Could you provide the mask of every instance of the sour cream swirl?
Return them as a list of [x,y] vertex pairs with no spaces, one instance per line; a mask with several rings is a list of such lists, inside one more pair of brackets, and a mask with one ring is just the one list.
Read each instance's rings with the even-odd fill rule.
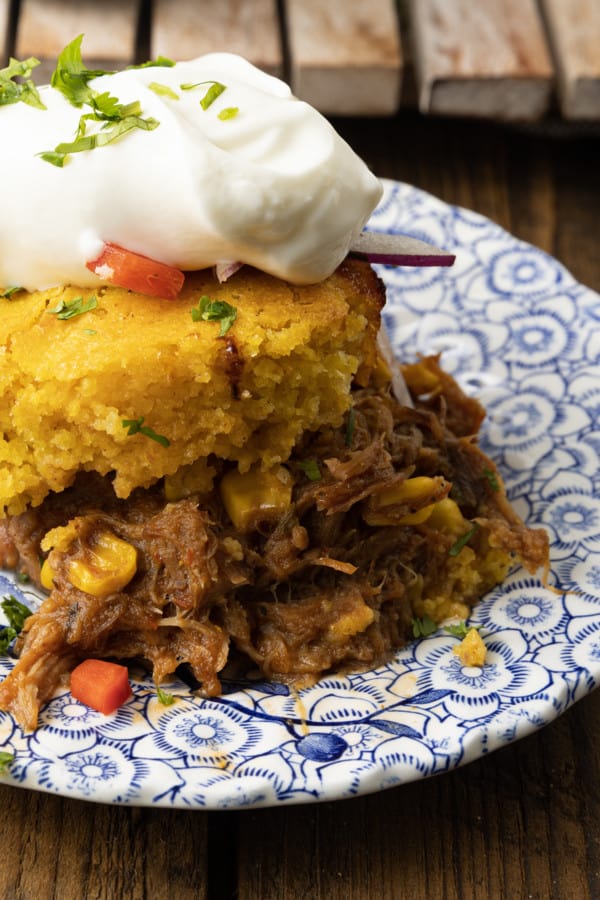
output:
[[[82,111],[51,86],[40,87],[40,96],[47,109],[38,109],[21,102],[0,108],[0,169],[3,173],[0,224],[0,287],[20,286],[30,290],[71,283],[84,286],[96,286],[103,281],[86,268],[86,262],[97,258],[107,241],[189,272],[228,261],[240,261],[297,284],[321,281],[337,268],[382,195],[379,181],[317,110],[294,97],[285,83],[262,72],[238,56],[218,52],[170,67],[131,69],[94,78],[89,85],[98,92],[108,91],[122,103],[141,101],[142,115],[155,118],[160,124],[152,131],[133,130],[108,145],[72,154],[60,169],[38,155],[74,138]],[[205,82],[225,84],[225,90],[204,110],[199,101],[206,91]],[[181,89],[183,85],[198,84],[198,89]]]

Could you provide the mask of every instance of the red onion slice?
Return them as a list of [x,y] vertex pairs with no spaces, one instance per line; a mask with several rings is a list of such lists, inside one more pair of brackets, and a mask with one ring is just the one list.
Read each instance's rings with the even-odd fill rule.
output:
[[367,260],[372,263],[379,263],[397,266],[451,266],[455,261],[455,255],[415,238],[404,235],[389,234],[363,231],[353,243],[350,249],[350,254]]

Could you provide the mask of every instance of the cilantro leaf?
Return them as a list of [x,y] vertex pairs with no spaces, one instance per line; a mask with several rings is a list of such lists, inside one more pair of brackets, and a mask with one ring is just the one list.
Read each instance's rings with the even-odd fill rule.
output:
[[219,112],[217,117],[221,120],[225,121],[234,118],[238,115],[239,111],[239,107],[226,107]]
[[128,435],[141,434],[155,441],[166,448],[170,446],[170,442],[168,438],[155,432],[151,427],[144,425],[144,417],[142,416],[137,419],[126,419],[122,420],[122,426],[128,429]]
[[462,639],[473,629],[478,630],[480,626],[475,625],[471,625],[464,621],[461,622],[444,626],[444,631],[454,636]]
[[191,313],[193,322],[204,321],[220,321],[220,327],[219,337],[223,336],[229,331],[237,317],[237,309],[225,301],[217,300],[212,300],[206,296],[202,296],[197,307],[192,308]]
[[500,485],[499,480],[496,474],[492,469],[487,468],[483,470],[483,476],[487,481],[492,491],[496,492],[500,490]]
[[95,295],[93,295],[85,302],[82,296],[76,298],[71,301],[67,301],[61,300],[57,306],[53,309],[49,309],[45,312],[49,314],[55,314],[59,320],[67,320],[88,312],[97,307],[97,300]]
[[413,635],[416,638],[426,637],[434,633],[438,627],[436,623],[426,614],[421,618],[414,618],[411,620]]
[[15,294],[23,290],[23,288],[19,286],[14,286],[4,290],[4,291],[0,292],[0,298],[11,298]]
[[0,606],[8,622],[5,627],[0,626],[0,653],[5,653],[12,642],[18,635],[21,631],[26,620],[31,614],[31,610],[11,595],[6,595],[0,603]]
[[[30,57],[22,61],[11,58],[8,66],[0,69],[0,106],[23,102],[33,107],[43,110],[47,108],[42,101],[35,85],[30,76],[33,68],[41,63],[36,57]],[[15,82],[16,78],[23,79]]]
[[102,75],[111,73],[104,70],[91,70],[85,67],[82,60],[81,49],[83,33],[66,45],[59,55],[56,67],[51,78],[51,86],[60,91],[73,106],[80,107],[85,103],[90,103],[94,92],[88,85],[89,80]]
[[175,696],[172,694],[165,691],[159,686],[157,686],[157,697],[159,701],[162,705],[169,706],[174,704],[175,700]]
[[159,96],[165,96],[171,99],[176,100],[180,99],[179,95],[169,86],[158,82],[150,82],[147,87]]

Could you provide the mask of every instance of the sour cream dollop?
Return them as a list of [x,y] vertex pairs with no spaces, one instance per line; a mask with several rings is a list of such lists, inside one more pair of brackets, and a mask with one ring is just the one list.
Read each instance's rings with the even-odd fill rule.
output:
[[[293,283],[314,283],[330,275],[344,258],[382,195],[378,180],[320,113],[292,95],[287,85],[232,54],[216,53],[170,67],[147,67],[98,76],[88,83],[97,92],[108,92],[124,104],[140,100],[143,117],[154,117],[160,124],[152,131],[134,129],[108,145],[71,154],[61,169],[38,155],[74,138],[82,114],[90,110],[73,106],[61,92],[47,85],[39,89],[45,109],[38,109],[21,102],[0,108],[0,171],[4,172],[0,211],[0,287],[18,286],[33,290],[70,283],[94,287],[103,281],[85,267],[110,242],[189,272],[228,261],[247,263]],[[206,109],[199,102],[214,81],[226,87]]]

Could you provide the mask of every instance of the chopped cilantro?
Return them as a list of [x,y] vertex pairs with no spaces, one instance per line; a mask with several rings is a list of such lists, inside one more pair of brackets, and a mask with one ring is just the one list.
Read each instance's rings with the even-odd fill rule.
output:
[[55,308],[47,310],[47,313],[56,315],[59,320],[67,320],[76,317],[97,308],[97,300],[94,294],[88,300],[84,300],[84,298],[80,296],[70,301],[61,300]]
[[154,60],[150,60],[140,64],[131,65],[126,68],[130,69],[141,69],[153,67],[171,67],[175,66],[175,62],[171,59],[160,55]]
[[0,775],[3,775],[7,773],[15,759],[15,754],[12,752],[0,751]]
[[472,527],[459,538],[453,545],[448,552],[451,557],[457,556],[467,544],[471,538],[476,532],[478,528],[477,523],[474,523]]
[[[45,151],[39,154],[43,160],[62,169],[70,154],[89,150],[109,144],[135,129],[150,131],[158,126],[159,122],[151,117],[145,118],[141,115],[141,105],[138,100],[124,105],[107,91],[100,93],[89,86],[88,82],[98,76],[112,73],[101,70],[90,70],[84,66],[81,56],[81,42],[83,35],[80,36],[67,45],[59,56],[56,68],[52,76],[51,85],[65,96],[73,106],[80,108],[85,105],[90,107],[92,112],[81,115],[74,141],[59,143],[53,150]],[[89,133],[88,127],[90,123],[99,124],[99,130]]]
[[192,308],[191,313],[193,322],[204,321],[220,321],[220,327],[219,337],[224,336],[232,326],[237,317],[237,309],[225,301],[213,300],[206,296],[202,296],[197,307]]
[[312,482],[321,481],[321,473],[317,461],[313,459],[298,461],[297,465]]
[[[34,57],[30,57],[22,61],[11,58],[7,67],[0,69],[0,106],[23,102],[38,109],[46,109],[34,83],[30,78],[32,70],[41,62]],[[14,81],[17,77],[21,81]]]
[[425,615],[420,618],[413,618],[411,622],[413,635],[416,638],[426,637],[432,634],[437,630],[438,626],[428,615]]
[[236,117],[239,112],[239,107],[226,107],[221,110],[218,114],[218,118],[221,120],[227,120]]
[[207,90],[199,102],[203,110],[207,110],[217,98],[221,94],[226,90],[226,86],[217,81],[201,81],[203,82],[179,84],[182,90],[192,90],[200,86],[209,85]]
[[0,298],[11,298],[14,294],[19,292],[23,290],[23,288],[19,286],[14,286],[4,290],[4,291],[0,293]]
[[175,696],[172,694],[165,691],[159,686],[157,686],[157,697],[160,703],[166,706],[174,705],[175,700]]
[[12,642],[18,635],[22,629],[25,621],[31,614],[31,610],[11,595],[6,595],[0,603],[0,606],[7,620],[8,624],[2,628],[0,625],[0,653],[5,653]]
[[167,85],[161,83],[155,82],[150,82],[147,87],[159,96],[165,96],[171,99],[176,100],[180,100],[179,96],[172,88]]
[[475,625],[471,625],[464,621],[461,622],[444,626],[444,631],[454,636],[462,639],[473,629],[478,630],[480,626]]
[[492,469],[486,468],[483,472],[483,477],[487,480],[489,485],[491,489],[495,492],[499,491],[500,485],[498,478],[496,474]]
[[144,425],[144,417],[142,416],[137,419],[126,419],[122,420],[122,426],[128,429],[128,435],[141,434],[155,441],[165,448],[170,447],[170,442],[168,438],[155,432],[152,428]]
[[345,438],[345,446],[349,449],[352,445],[354,435],[355,425],[355,409],[353,406],[349,411],[347,420]]

